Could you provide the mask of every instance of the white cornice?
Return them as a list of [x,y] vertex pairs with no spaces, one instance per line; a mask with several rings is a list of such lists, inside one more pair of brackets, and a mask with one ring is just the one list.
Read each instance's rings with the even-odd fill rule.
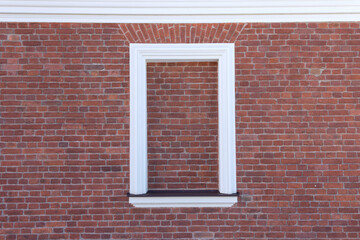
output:
[[135,0],[131,1],[117,0],[106,0],[100,1],[96,0],[36,0],[38,1],[30,0],[0,0],[0,21],[5,22],[23,21],[30,22],[103,22],[126,23],[204,23],[227,22],[300,22],[323,21],[360,21],[360,0],[311,0],[279,0],[273,1],[269,0],[225,1],[205,0],[183,1],[167,0],[143,1]]

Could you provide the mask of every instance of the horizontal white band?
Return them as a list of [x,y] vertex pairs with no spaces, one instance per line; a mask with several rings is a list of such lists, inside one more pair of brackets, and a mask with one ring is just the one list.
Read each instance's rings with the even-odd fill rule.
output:
[[230,207],[237,202],[237,196],[230,196],[232,197],[227,196],[223,197],[224,196],[214,196],[212,197],[129,197],[129,202],[136,207],[143,208],[153,208],[176,207]]
[[196,0],[192,1],[163,0],[149,1],[141,1],[137,0],[129,1],[120,0],[116,1],[110,0],[99,1],[89,0],[39,0],[35,1],[31,0],[26,1],[14,0],[0,0],[0,21],[7,21],[12,22],[16,21],[37,22],[94,22],[105,23],[109,22],[120,23],[204,23],[227,22],[300,22],[323,21],[360,21],[360,1],[356,0],[347,0],[343,1],[335,0],[294,0],[290,1],[286,0],[267,1],[263,0],[241,1]]

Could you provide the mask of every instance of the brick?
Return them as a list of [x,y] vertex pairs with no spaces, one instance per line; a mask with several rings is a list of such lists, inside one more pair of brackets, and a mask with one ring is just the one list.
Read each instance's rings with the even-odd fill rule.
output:
[[[217,144],[216,137],[206,137],[210,132],[203,136],[196,129],[203,128],[207,128],[211,130],[212,134],[217,134],[217,74],[212,75],[206,74],[203,79],[199,77],[201,73],[206,72],[208,73],[217,72],[217,67],[216,63],[206,62],[192,62],[188,63],[164,63],[148,64],[147,70],[148,74],[148,125],[149,147],[149,179],[150,189],[163,189],[184,187],[189,188],[194,187],[208,189],[217,188],[217,159],[212,158],[212,154],[217,157]],[[167,174],[165,179],[163,175],[158,173],[159,169],[166,169]],[[188,176],[187,171],[192,171],[196,175],[190,174],[192,178],[183,178],[180,176]],[[200,155],[190,154],[193,153],[203,153],[209,149],[205,157]],[[192,162],[197,163],[200,157],[203,165],[196,165],[190,163]],[[206,149],[197,147],[203,143],[208,145]],[[162,137],[172,132],[176,137]],[[211,171],[208,175],[204,174],[204,171]],[[211,95],[207,93],[207,89],[211,90]],[[199,112],[202,107],[206,112]],[[165,122],[170,123],[163,128]],[[196,102],[190,100],[193,98],[197,99]],[[180,184],[184,181],[189,181],[188,183]],[[185,84],[181,79],[186,78]],[[188,125],[181,125],[184,121]],[[179,112],[178,106],[181,107],[181,112]],[[210,168],[205,168],[202,166],[210,166]],[[201,121],[203,125],[198,125]],[[195,142],[195,146],[190,146]],[[164,91],[159,89],[167,89]],[[168,156],[172,156],[170,160]],[[165,114],[158,114],[162,112]]]
[[52,233],[52,229],[50,228],[34,228],[30,231],[33,233],[43,234],[46,233]]
[[[175,239],[359,239],[359,171],[360,167],[359,128],[359,84],[360,76],[358,55],[360,42],[359,22],[287,23],[169,24],[35,23],[12,23],[0,22],[0,29],[0,94],[0,239]],[[236,107],[237,188],[240,194],[239,202],[231,208],[177,208],[137,209],[128,204],[129,177],[129,43],[235,43]],[[156,188],[217,189],[218,138],[217,133],[217,65],[209,62],[148,63],[149,187]]]

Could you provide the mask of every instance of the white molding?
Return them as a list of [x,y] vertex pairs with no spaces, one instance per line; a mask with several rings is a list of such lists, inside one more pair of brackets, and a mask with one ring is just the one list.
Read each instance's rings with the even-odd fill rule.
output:
[[133,47],[130,47],[130,193],[135,194],[142,194],[147,192],[148,171],[147,152],[147,106],[146,61]]
[[237,203],[237,196],[213,196],[211,197],[129,197],[129,202],[136,207],[143,208],[154,208],[175,207],[230,207]]
[[234,54],[235,50],[233,44],[228,44],[227,47],[218,60],[218,109],[219,129],[218,133],[219,137],[218,139],[219,147],[219,192],[229,194],[236,192],[236,162],[235,119],[235,58]]
[[227,22],[301,22],[324,21],[360,21],[360,1],[356,0],[346,0],[342,1],[336,0],[276,0],[272,1],[266,0],[221,1],[215,0],[196,0],[192,1],[160,0],[151,1],[137,0],[130,1],[120,0],[116,1],[112,0],[105,0],[101,1],[93,0],[21,0],[0,0],[0,21],[5,22],[23,21],[28,22],[94,22],[105,23],[109,22],[118,23],[204,23]]
[[[148,191],[147,174],[148,169],[147,150],[147,138],[146,77],[146,62],[163,61],[161,62],[178,61],[218,61],[218,95],[219,117],[219,192],[225,194],[231,194],[236,193],[236,154],[235,131],[235,84],[234,67],[235,63],[234,56],[234,44],[130,44],[130,194],[144,194]],[[155,200],[160,198],[153,198]]]

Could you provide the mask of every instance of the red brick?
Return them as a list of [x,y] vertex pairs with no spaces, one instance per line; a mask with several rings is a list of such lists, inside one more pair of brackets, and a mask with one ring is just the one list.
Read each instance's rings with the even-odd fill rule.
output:
[[[0,119],[0,234],[3,239],[152,239],[194,238],[229,239],[359,239],[359,171],[360,167],[359,128],[359,81],[360,77],[358,53],[360,49],[359,22],[306,23],[150,24],[50,23],[2,23],[0,27],[1,48]],[[129,43],[235,43],[236,105],[237,187],[240,194],[239,203],[230,208],[183,208],[135,209],[128,203],[129,175]],[[207,62],[194,63],[153,63],[148,66],[149,124],[150,187],[181,188],[217,188],[217,68]]]
[[[164,63],[148,64],[147,70],[148,74],[148,115],[149,173],[149,179],[150,189],[185,188],[197,188],[212,189],[217,188],[217,143],[216,139],[217,133],[217,67],[216,63],[198,62],[191,63]],[[201,133],[199,129],[208,129],[208,133]],[[198,148],[201,144],[205,144],[206,148]],[[158,171],[166,171],[166,177]],[[174,137],[163,137],[171,133]],[[203,73],[207,74],[202,78],[198,77]],[[189,170],[195,174],[186,174]],[[208,170],[210,174],[202,174]],[[195,155],[191,153],[200,153]]]

